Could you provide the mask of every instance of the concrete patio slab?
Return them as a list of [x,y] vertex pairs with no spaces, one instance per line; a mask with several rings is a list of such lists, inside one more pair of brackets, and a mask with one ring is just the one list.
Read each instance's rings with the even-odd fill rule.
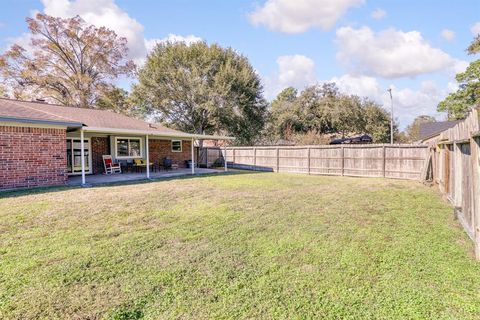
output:
[[[116,174],[108,175],[102,174],[90,175],[86,175],[86,185],[100,185],[104,184],[121,182],[134,181],[147,180],[146,173],[124,173],[120,174]],[[150,179],[158,179],[176,177],[191,175],[191,169],[185,169],[177,169],[168,171],[150,172]],[[217,173],[224,173],[224,170],[211,169],[203,168],[195,168],[195,175],[199,175]],[[67,181],[67,185],[74,186],[81,185],[81,176],[70,176]]]

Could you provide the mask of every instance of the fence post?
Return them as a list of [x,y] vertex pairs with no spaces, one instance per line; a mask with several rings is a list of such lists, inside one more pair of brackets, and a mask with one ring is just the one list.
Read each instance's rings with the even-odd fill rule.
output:
[[[462,155],[461,144],[455,142],[453,145],[454,154],[453,155],[455,164],[454,168],[455,172],[454,189],[455,187],[454,205],[457,207],[461,207],[462,212],[464,212],[465,208],[463,208],[462,203],[463,203],[462,184],[468,177],[464,177],[464,172],[462,164]],[[449,180],[450,180],[452,174],[449,170]],[[446,163],[445,166],[449,169],[449,163]],[[446,188],[450,187],[449,186],[450,182],[447,183]]]
[[344,146],[341,146],[341,176],[344,176],[344,171],[345,161]]
[[235,164],[235,148],[230,149],[232,150],[233,164],[234,166]]
[[383,162],[382,171],[383,177],[386,177],[386,147],[387,146],[383,145]]
[[256,148],[255,147],[253,148],[254,154],[254,171],[256,171],[257,170],[256,165]]
[[278,171],[276,171],[278,174],[279,170],[279,149],[277,146],[276,151],[276,170]]
[[307,159],[308,163],[308,173],[310,176],[310,167],[311,167],[310,163],[311,155],[310,157],[311,150],[310,146],[308,149],[307,147],[308,153],[308,155]]
[[480,261],[480,196],[479,198],[480,190],[480,149],[479,142],[476,138],[472,137],[470,139],[471,156],[472,168],[472,186],[473,190],[472,194],[473,200],[472,198],[473,206],[472,210],[473,216],[473,224],[475,251],[475,258]]

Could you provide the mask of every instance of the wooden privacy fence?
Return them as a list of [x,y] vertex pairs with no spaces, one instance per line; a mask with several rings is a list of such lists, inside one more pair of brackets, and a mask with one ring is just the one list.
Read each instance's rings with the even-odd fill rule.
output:
[[480,258],[480,144],[479,111],[477,107],[470,114],[468,118],[440,134],[436,141],[432,142],[431,146],[433,173],[434,180],[438,185],[441,192],[445,194],[448,200],[452,203],[455,208],[456,215],[466,231],[475,244],[475,253],[478,260]]
[[398,145],[375,144],[371,145],[340,145],[330,146],[326,145],[283,147],[228,147],[224,149],[208,148],[209,163],[215,162],[214,158],[223,157],[223,153],[226,152],[226,157],[229,167],[261,171],[300,173],[326,175],[399,178],[404,179],[421,179],[422,174],[429,152],[428,146],[422,145]]

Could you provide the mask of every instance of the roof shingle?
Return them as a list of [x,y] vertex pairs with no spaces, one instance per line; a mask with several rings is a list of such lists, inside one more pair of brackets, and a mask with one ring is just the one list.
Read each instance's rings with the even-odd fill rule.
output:
[[419,139],[422,140],[432,137],[454,126],[458,123],[462,121],[463,120],[458,120],[456,121],[450,121],[436,122],[424,123],[420,124],[419,133]]

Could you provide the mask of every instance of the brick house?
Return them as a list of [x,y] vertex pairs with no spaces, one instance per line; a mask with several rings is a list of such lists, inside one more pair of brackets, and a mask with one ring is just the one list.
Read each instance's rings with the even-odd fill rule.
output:
[[[177,167],[185,167],[187,160],[195,160],[193,144],[197,140],[232,139],[227,137],[190,134],[109,111],[70,107],[39,102],[31,102],[0,98],[0,190],[65,184],[70,175],[81,175],[84,184],[86,175],[102,174],[104,170],[102,155],[111,155],[115,162],[130,162],[134,159],[145,159],[149,164],[160,163],[165,158],[171,159]],[[192,173],[196,172],[193,165]],[[145,174],[149,175],[149,169]]]

